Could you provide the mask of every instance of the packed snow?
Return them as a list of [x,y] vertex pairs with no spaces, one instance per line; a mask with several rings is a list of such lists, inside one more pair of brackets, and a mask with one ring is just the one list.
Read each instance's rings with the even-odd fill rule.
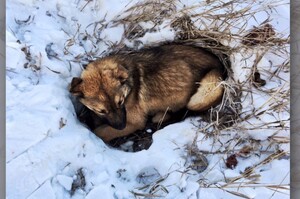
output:
[[[109,46],[123,40],[124,25],[115,25],[111,22],[126,14],[127,9],[137,4],[138,1],[113,0],[109,1],[100,0],[94,1],[72,0],[74,1],[12,0],[7,2],[6,34],[6,173],[7,199],[27,199],[84,198],[91,199],[106,198],[121,199],[158,197],[174,199],[193,198],[213,199],[218,198],[289,198],[289,179],[290,161],[288,155],[272,161],[261,162],[268,158],[271,149],[269,137],[274,134],[274,128],[258,127],[266,122],[283,121],[280,125],[287,126],[286,130],[276,131],[278,138],[289,137],[289,112],[285,111],[265,115],[242,122],[246,129],[233,131],[224,131],[220,136],[221,143],[200,131],[201,117],[188,118],[184,121],[167,126],[153,134],[153,142],[149,149],[133,153],[110,147],[78,121],[67,89],[72,77],[79,76],[86,61],[95,59],[94,55],[101,57],[110,51]],[[284,35],[289,36],[289,5],[282,3],[274,13],[261,12],[249,24],[249,29],[253,26],[257,26],[266,19],[265,13],[273,17],[270,22],[276,30]],[[246,68],[251,66],[255,60],[254,52],[241,52],[231,57],[234,78],[242,82],[251,71]],[[247,156],[237,156],[237,165],[232,169],[225,166],[226,159],[230,154],[223,152],[231,148],[238,152],[243,146],[238,144],[243,140],[234,140],[237,134],[243,139],[252,141],[252,147],[264,152],[259,154],[251,153]],[[165,20],[158,28],[157,32],[148,32],[139,40],[144,44],[175,39],[175,33],[170,27],[170,21]],[[208,152],[204,155],[208,163],[207,169],[200,172],[193,168],[190,149],[197,135],[197,150]],[[283,71],[267,83],[266,88],[271,89],[281,87],[285,90],[289,85],[289,72]],[[258,91],[254,91],[255,107],[262,107],[257,111],[264,111],[266,106],[272,106],[273,98]],[[286,58],[267,53],[257,67],[270,66],[270,59],[273,65],[280,64]],[[253,106],[253,99],[245,97],[243,104],[244,115],[248,113]],[[243,178],[242,173],[248,168],[258,164],[250,178]],[[177,1],[178,9],[184,9],[184,4],[188,6],[195,5],[198,1]],[[281,143],[276,150],[289,152],[289,143]],[[83,38],[88,35],[95,33],[94,38]],[[149,23],[141,24],[144,28],[151,27]],[[124,41],[130,46],[134,45],[132,41]],[[256,3],[253,7],[260,7],[260,3]],[[276,99],[280,101],[280,94]]]

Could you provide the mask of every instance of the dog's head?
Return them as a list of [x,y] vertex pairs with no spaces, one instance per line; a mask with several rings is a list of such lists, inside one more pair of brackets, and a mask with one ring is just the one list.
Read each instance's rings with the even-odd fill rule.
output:
[[126,114],[125,101],[131,89],[130,88],[128,79],[129,77],[128,70],[124,67],[114,62],[110,61],[96,61],[96,62],[89,64],[86,69],[82,73],[80,78],[76,77],[73,78],[69,88],[69,90],[73,95],[78,97],[81,103],[94,112],[99,116],[106,119],[110,126],[116,129],[121,130],[126,127]]

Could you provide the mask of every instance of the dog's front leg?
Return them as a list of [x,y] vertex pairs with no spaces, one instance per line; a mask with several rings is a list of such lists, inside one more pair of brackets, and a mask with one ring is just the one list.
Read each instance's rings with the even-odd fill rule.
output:
[[114,138],[121,137],[128,135],[135,132],[136,131],[145,128],[145,122],[141,122],[143,123],[127,123],[125,129],[121,130],[119,130],[115,129],[110,126],[106,125],[103,125],[95,129],[94,132],[97,136],[101,138],[104,142],[108,142],[114,139]]

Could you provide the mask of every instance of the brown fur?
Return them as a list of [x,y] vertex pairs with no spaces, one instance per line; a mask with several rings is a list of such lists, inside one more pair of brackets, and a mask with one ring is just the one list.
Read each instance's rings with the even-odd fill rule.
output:
[[191,110],[196,111],[204,111],[217,104],[221,100],[223,93],[223,88],[219,83],[224,77],[224,66],[216,56],[201,48],[191,46],[179,45],[165,45],[157,47],[151,48],[128,54],[113,55],[101,59],[89,64],[86,69],[82,73],[80,78],[73,78],[70,88],[70,92],[79,98],[82,103],[98,115],[106,119],[109,125],[103,125],[95,129],[95,133],[105,141],[107,142],[117,137],[122,137],[144,128],[148,117],[151,116],[155,122],[168,118],[168,114],[179,110],[186,107]]

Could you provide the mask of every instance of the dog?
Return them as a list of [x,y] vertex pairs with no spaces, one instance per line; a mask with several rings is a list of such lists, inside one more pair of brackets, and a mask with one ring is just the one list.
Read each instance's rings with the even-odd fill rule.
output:
[[108,142],[115,138],[126,136],[138,130],[144,129],[148,118],[152,118],[152,122],[157,123],[167,120],[171,114],[184,108],[192,111],[203,112],[216,105],[221,101],[223,95],[224,89],[221,84],[226,76],[226,71],[224,66],[218,57],[209,51],[203,48],[190,45],[170,44],[147,48],[136,52],[115,54],[100,59],[90,63],[82,73],[80,77],[74,77],[71,82],[69,88],[70,93],[77,98],[85,106],[107,122],[95,129],[94,133],[104,141]]

